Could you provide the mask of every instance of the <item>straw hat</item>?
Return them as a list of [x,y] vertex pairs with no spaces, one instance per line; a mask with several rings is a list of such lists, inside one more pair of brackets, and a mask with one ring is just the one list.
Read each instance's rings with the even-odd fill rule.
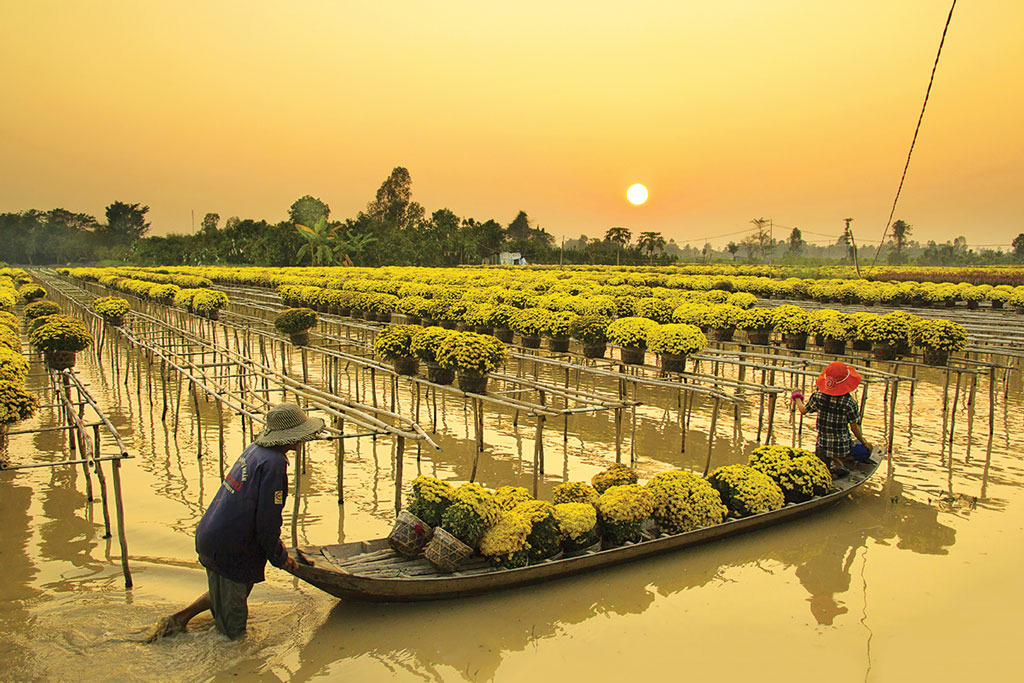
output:
[[310,440],[325,427],[324,422],[321,418],[310,418],[296,404],[284,403],[275,406],[266,414],[265,429],[254,439],[257,444],[265,447],[286,445]]
[[822,393],[833,396],[839,396],[851,393],[860,383],[861,377],[854,368],[839,361],[835,361],[829,364],[820,374],[816,381],[817,387]]

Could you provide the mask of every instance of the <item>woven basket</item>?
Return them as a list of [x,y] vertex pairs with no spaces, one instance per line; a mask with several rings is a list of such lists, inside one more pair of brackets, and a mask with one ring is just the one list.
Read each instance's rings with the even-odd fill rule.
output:
[[473,549],[441,527],[437,527],[432,538],[425,548],[425,557],[440,571],[450,573],[455,571],[459,565],[472,555]]
[[393,528],[388,538],[389,544],[393,550],[407,557],[417,557],[433,535],[433,528],[407,510],[401,510],[398,515]]
[[296,346],[306,346],[309,342],[309,330],[304,330],[299,332],[290,333],[290,339],[292,344]]
[[548,343],[550,351],[558,353],[568,352],[570,340],[569,338],[550,338]]
[[620,347],[620,356],[623,363],[630,364],[643,364],[645,356],[646,349],[637,347]]
[[593,345],[589,346],[585,345],[583,347],[583,353],[584,357],[593,359],[598,358],[602,358],[606,355],[607,347],[604,343],[600,345]]

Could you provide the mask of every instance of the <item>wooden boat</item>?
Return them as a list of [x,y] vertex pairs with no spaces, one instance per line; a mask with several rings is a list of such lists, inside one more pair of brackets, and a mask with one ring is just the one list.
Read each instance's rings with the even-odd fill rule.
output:
[[462,597],[537,583],[578,574],[743,533],[793,519],[821,509],[845,498],[872,476],[880,465],[870,462],[855,466],[850,475],[837,481],[829,494],[799,504],[789,504],[781,509],[737,519],[731,518],[720,524],[674,535],[664,535],[608,549],[593,549],[515,569],[492,568],[483,557],[474,556],[456,572],[447,574],[437,571],[424,557],[406,558],[391,550],[386,538],[322,546],[308,546],[290,551],[299,563],[293,575],[337,597],[354,600],[388,602],[432,600]]

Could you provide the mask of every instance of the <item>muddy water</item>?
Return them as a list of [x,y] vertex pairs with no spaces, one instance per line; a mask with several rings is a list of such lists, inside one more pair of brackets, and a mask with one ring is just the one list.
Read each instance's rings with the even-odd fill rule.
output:
[[[216,634],[208,617],[196,618],[189,633],[151,646],[134,642],[150,623],[205,591],[205,576],[192,551],[194,527],[218,487],[216,409],[202,402],[199,416],[183,401],[178,421],[160,421],[162,396],[116,381],[108,366],[83,357],[78,369],[136,457],[122,469],[134,590],[123,590],[117,542],[104,539],[99,504],[86,504],[82,472],[67,468],[0,472],[0,679],[351,680],[506,681],[700,677],[776,680],[951,680],[1012,672],[1021,666],[1017,615],[1024,607],[1018,569],[1024,537],[1021,387],[1012,385],[1009,404],[997,406],[993,453],[984,500],[981,495],[987,426],[987,384],[980,382],[970,463],[966,461],[966,411],[960,406],[952,472],[939,460],[942,394],[939,373],[926,374],[915,393],[912,428],[908,392],[899,397],[894,479],[880,474],[851,500],[812,517],[738,538],[546,585],[465,600],[407,605],[369,605],[340,602],[272,567],[250,600],[250,630],[243,642],[227,642]],[[296,529],[300,542],[325,543],[384,535],[393,515],[394,446],[386,439],[358,439],[345,452],[345,506],[337,506],[333,445],[314,443],[304,477]],[[644,476],[675,466],[703,468],[711,412],[702,404],[692,418],[686,453],[679,453],[680,434],[673,396],[655,391],[640,394],[634,450]],[[542,497],[565,478],[583,480],[614,461],[614,426],[610,412],[548,421]],[[532,485],[533,423],[504,412],[486,413],[486,447],[477,478],[487,485]],[[437,441],[443,450],[406,448],[405,481],[421,471],[456,481],[468,479],[473,457],[472,412],[450,397],[440,405]],[[745,413],[738,432],[729,418],[720,423],[713,462],[739,462],[753,446],[756,406]],[[9,454],[15,462],[58,460],[67,443],[57,432],[10,437]],[[866,433],[880,442],[882,407],[877,394],[869,406]],[[227,452],[235,455],[244,446],[236,419],[227,425]],[[777,438],[788,444],[792,429],[780,404]],[[56,425],[56,413],[45,409],[25,426]],[[203,457],[197,460],[195,419],[203,420]],[[397,398],[407,407],[412,397],[403,390]],[[290,514],[282,536],[291,538]]]

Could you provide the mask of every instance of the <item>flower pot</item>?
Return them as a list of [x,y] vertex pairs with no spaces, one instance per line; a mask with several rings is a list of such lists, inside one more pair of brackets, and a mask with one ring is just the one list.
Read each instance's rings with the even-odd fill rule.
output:
[[620,356],[623,363],[630,364],[644,364],[646,349],[638,347],[620,347]]
[[219,320],[219,309],[211,311],[205,316],[210,320],[214,321]]
[[912,354],[912,349],[908,341],[901,341],[896,344],[896,352],[898,356],[903,356]]
[[423,319],[419,316],[410,314],[407,314],[408,324],[416,325],[420,325]]
[[453,330],[457,330],[457,323],[454,321],[443,320],[445,321],[440,321],[440,326],[445,329]]
[[290,333],[289,336],[292,344],[296,346],[304,346],[308,344],[309,340],[309,330],[304,330],[299,332]]
[[791,350],[806,350],[807,334],[803,333],[799,334],[783,334],[783,340],[787,348]]
[[438,322],[434,319],[429,317],[422,317],[422,325],[425,327],[438,326]]
[[522,335],[520,345],[526,348],[531,348],[535,349],[540,347],[541,340],[541,336],[530,336]]
[[472,329],[475,333],[487,335],[493,335],[493,327],[486,325],[477,325]]
[[419,367],[418,357],[402,357],[393,359],[392,361],[395,372],[400,375],[413,376],[417,375]]
[[25,299],[26,305],[29,304],[42,300],[45,297],[39,296],[36,296],[28,298]]
[[944,305],[951,308],[956,306],[956,301],[952,299],[951,299],[944,301]]
[[749,343],[757,345],[768,345],[770,341],[771,330],[767,329],[750,329],[746,331],[746,333]]
[[549,348],[552,352],[563,353],[568,351],[570,340],[569,338],[551,338],[549,341]]
[[991,301],[991,307],[994,309],[1002,309],[1004,306],[1004,302],[1001,300],[995,300]]
[[350,316],[353,310],[349,307],[337,307],[336,310],[337,315],[342,316]]
[[351,309],[351,317],[355,319],[365,319],[366,313],[365,311],[357,309]]
[[979,302],[974,300],[968,300],[967,303],[967,308],[970,310],[974,310],[978,309],[979,305]]
[[814,344],[819,347],[823,347],[825,344],[825,337],[821,334],[814,334]]
[[888,361],[895,360],[897,356],[897,346],[893,344],[877,343],[873,345],[873,354],[876,359]]
[[659,358],[662,369],[667,372],[685,372],[686,358],[686,354],[677,354],[661,353]]
[[923,360],[926,364],[943,367],[948,365],[949,350],[937,349],[928,347],[924,347],[923,352]]
[[457,375],[459,389],[467,393],[486,394],[488,379],[488,374],[460,370]]
[[844,355],[845,353],[846,340],[840,339],[825,338],[823,341],[824,352],[828,354],[839,355]]
[[733,339],[735,331],[735,327],[730,327],[726,328],[714,328],[710,329],[712,340],[720,342],[731,342]]
[[112,316],[104,315],[104,321],[108,324],[118,327],[122,326],[124,322],[124,316]]
[[389,546],[398,553],[407,557],[416,557],[433,536],[433,528],[407,510],[401,510],[398,515],[391,532],[388,537]]
[[494,329],[493,335],[502,342],[508,344],[513,342],[514,338],[514,333],[511,329],[499,327]]
[[449,573],[455,571],[461,563],[471,556],[473,552],[473,548],[467,545],[441,527],[437,527],[434,531],[433,536],[426,546],[425,551],[425,558],[441,571]]
[[49,368],[56,370],[61,370],[73,368],[76,363],[76,352],[68,350],[56,350],[52,351],[44,351],[44,357]]
[[392,314],[389,312],[382,312],[384,313],[377,312],[377,321],[385,323],[390,323]]
[[861,302],[861,306],[862,305],[866,307],[870,307],[875,306],[877,302],[872,300],[869,301],[867,300]]
[[871,351],[873,347],[873,342],[866,340],[858,340],[856,339],[851,341],[851,345],[853,350],[858,351]]
[[444,385],[450,385],[455,377],[455,371],[441,367],[437,362],[431,361],[427,361],[427,380],[433,383]]
[[607,347],[604,343],[600,345],[590,345],[592,346],[584,345],[583,348],[583,355],[587,358],[602,358],[606,355]]

